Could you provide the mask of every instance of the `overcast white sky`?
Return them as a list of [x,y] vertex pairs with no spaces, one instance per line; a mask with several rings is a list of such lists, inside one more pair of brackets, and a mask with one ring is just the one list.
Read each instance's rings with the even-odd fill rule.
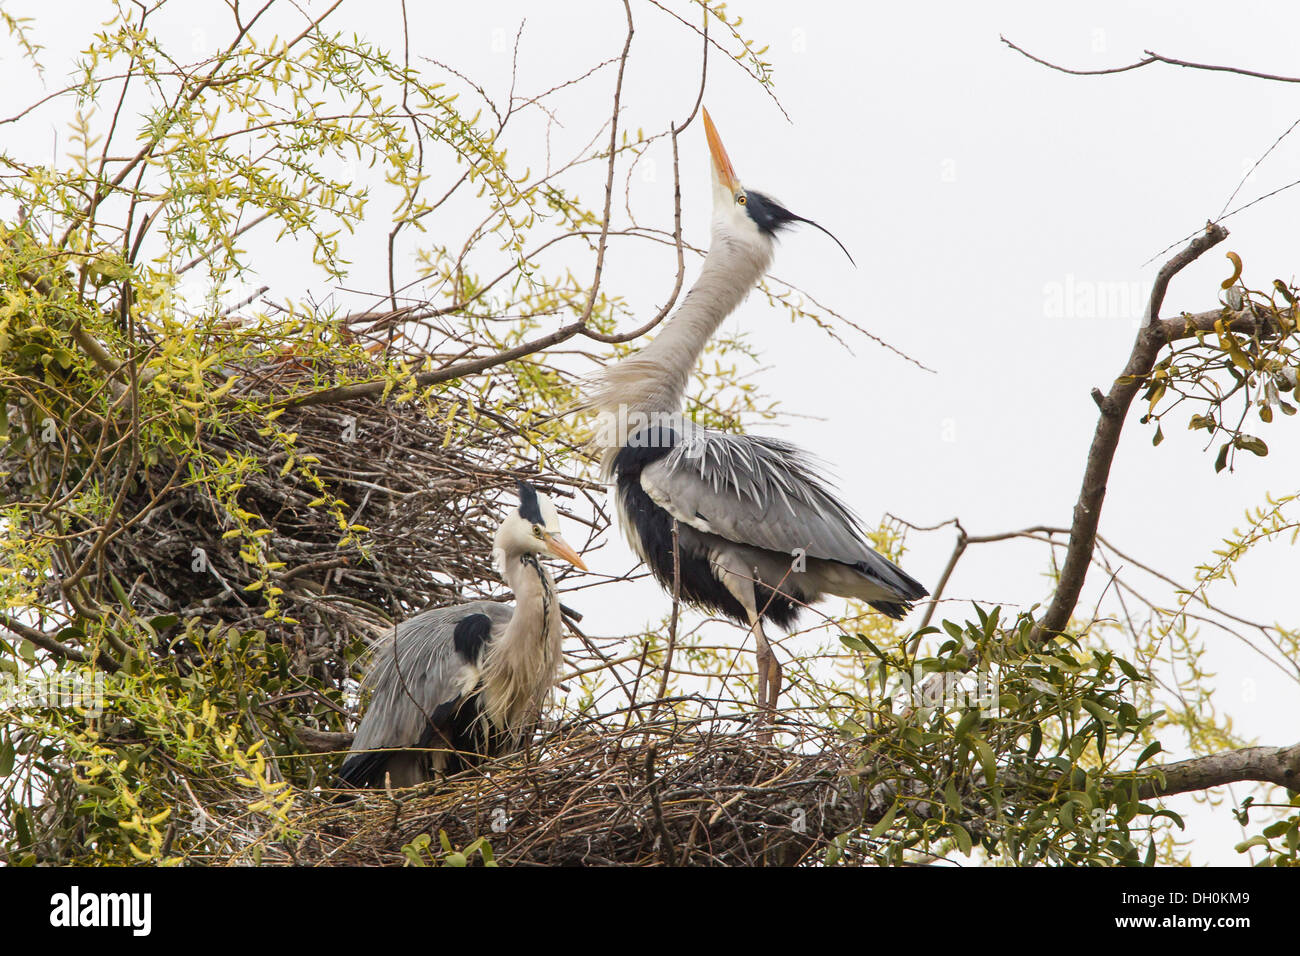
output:
[[[706,101],[742,179],[834,231],[858,260],[855,270],[821,234],[807,229],[784,237],[773,270],[935,370],[932,375],[859,337],[848,353],[807,324],[792,324],[752,298],[728,323],[749,330],[769,365],[756,380],[789,413],[809,419],[764,428],[796,440],[832,464],[846,499],[872,523],[887,511],[924,526],[958,516],[973,535],[1038,524],[1068,525],[1097,411],[1088,391],[1107,388],[1128,355],[1141,302],[1160,262],[1145,262],[1219,213],[1244,172],[1300,114],[1300,87],[1159,66],[1115,76],[1080,78],[1050,72],[1001,45],[999,33],[1044,57],[1084,70],[1121,65],[1152,49],[1180,58],[1295,74],[1300,8],[1284,3],[986,3],[734,3],[751,37],[769,46],[778,92],[791,120],[733,64],[712,59]],[[1235,473],[1215,474],[1202,437],[1171,423],[1158,450],[1133,414],[1113,471],[1100,531],[1119,547],[1184,582],[1265,494],[1294,491],[1300,470],[1300,423],[1283,418],[1261,432],[1273,451],[1266,460],[1243,456]],[[437,57],[505,95],[514,31],[528,17],[520,52],[520,91],[539,92],[618,52],[624,39],[621,4],[594,2],[412,4],[413,53]],[[1213,308],[1229,248],[1244,257],[1247,281],[1258,289],[1295,273],[1297,187],[1228,220],[1230,239],[1176,279],[1163,314]],[[657,130],[688,112],[697,88],[699,47],[690,34],[644,3],[634,3],[639,24],[624,98],[626,127]],[[1295,690],[1235,644],[1212,648],[1217,703],[1235,716],[1238,731],[1269,745],[1300,740]],[[1020,608],[1043,598],[1045,554],[1038,546],[1000,543],[968,551],[946,595]],[[1249,558],[1211,594],[1228,609],[1257,620],[1297,622],[1296,553],[1283,541]],[[102,4],[5,2],[6,11],[34,16],[47,63],[61,68]],[[607,280],[649,316],[672,285],[671,258],[649,258],[638,244],[613,255]],[[597,634],[627,633],[629,606],[656,621],[668,605],[658,588],[643,583],[618,594],[583,593],[584,627]],[[698,124],[682,141],[684,222],[688,241],[708,242],[708,155]],[[589,139],[608,112],[612,73],[557,101],[564,127],[551,142],[558,154]],[[336,24],[400,49],[394,1],[341,9]],[[1246,183],[1238,203],[1300,178],[1300,131]],[[932,587],[950,552],[952,534],[912,535],[904,566]],[[5,115],[42,89],[0,40]],[[385,218],[356,241],[358,288],[378,287]],[[1220,809],[1198,858],[1233,863],[1238,829]],[[638,185],[637,210],[666,224],[671,180],[663,165],[656,181]],[[279,297],[293,295],[317,281],[295,265],[264,270]],[[1090,313],[1083,295],[1130,296],[1128,314]],[[208,40],[204,20],[173,26],[199,50]],[[509,141],[513,154],[545,159],[535,135]],[[608,571],[631,565],[617,540],[599,558]],[[67,112],[40,117],[46,130],[67,123]],[[955,602],[944,613],[960,618],[969,607]],[[594,181],[583,197],[595,205],[600,185]]]

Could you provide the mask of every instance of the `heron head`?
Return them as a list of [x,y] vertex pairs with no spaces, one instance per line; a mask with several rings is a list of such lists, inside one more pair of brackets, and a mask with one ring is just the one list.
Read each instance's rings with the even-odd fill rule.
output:
[[712,159],[712,173],[714,204],[714,231],[725,235],[744,237],[752,243],[769,247],[779,232],[795,223],[806,223],[829,235],[853,263],[852,257],[836,237],[818,223],[794,213],[766,194],[744,187],[737,175],[707,109],[703,111],[703,121]]
[[520,505],[506,516],[498,530],[494,543],[495,549],[505,556],[528,554],[548,554],[562,559],[583,570],[588,570],[579,555],[560,535],[558,512],[550,499],[536,490],[530,483],[520,480],[518,484]]

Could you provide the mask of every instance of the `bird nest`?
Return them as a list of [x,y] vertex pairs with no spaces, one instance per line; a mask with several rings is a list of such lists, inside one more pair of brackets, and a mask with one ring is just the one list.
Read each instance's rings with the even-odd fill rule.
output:
[[[313,358],[309,366],[275,357],[221,370],[240,372],[240,385],[224,413],[207,412],[183,458],[156,455],[133,470],[96,448],[121,440],[130,420],[98,417],[86,410],[69,422],[72,451],[35,441],[8,450],[0,478],[0,498],[10,502],[39,497],[51,471],[100,482],[119,501],[116,532],[104,542],[87,532],[74,537],[55,573],[37,582],[40,604],[53,610],[67,606],[59,583],[84,562],[99,582],[113,582],[119,599],[159,633],[154,652],[184,659],[194,653],[192,622],[209,633],[261,631],[268,643],[284,646],[294,673],[340,690],[359,644],[420,609],[501,594],[490,551],[503,500],[513,498],[516,479],[526,478],[562,500],[590,491],[587,483],[533,466],[537,437],[517,422],[537,415],[512,414],[511,401],[455,382],[415,400],[362,398],[296,406],[288,402],[270,417],[270,405],[240,406],[241,391],[285,395],[340,373],[352,378],[383,377],[383,364],[330,368],[328,359]],[[42,403],[13,394],[13,418]],[[66,505],[55,517],[78,527],[87,520]],[[604,530],[598,509],[584,505],[580,512],[598,515],[591,534]],[[214,389],[222,375],[210,375]]]
[[[269,429],[266,407],[207,412],[193,443],[205,460],[198,465],[164,457],[131,470],[120,459],[99,455],[90,436],[100,428],[108,445],[124,435],[125,422],[108,417],[72,421],[80,442],[63,451],[72,472],[95,477],[119,503],[113,536],[76,535],[50,576],[33,582],[47,608],[61,608],[60,581],[87,565],[121,620],[142,621],[152,664],[111,667],[125,690],[95,727],[99,746],[135,754],[152,788],[180,808],[157,854],[212,864],[237,860],[324,865],[364,865],[494,859],[513,864],[791,865],[863,853],[861,801],[854,787],[855,749],[830,729],[781,714],[781,747],[763,744],[732,693],[724,714],[679,703],[637,701],[624,710],[595,717],[567,712],[562,725],[537,738],[526,751],[409,792],[368,792],[344,806],[316,788],[327,781],[347,740],[346,706],[359,642],[420,609],[501,593],[491,556],[492,533],[521,476],[563,499],[587,497],[570,509],[588,528],[588,544],[608,525],[590,484],[531,466],[537,416],[477,389],[449,382],[443,391],[404,402],[363,397],[317,405],[284,403]],[[293,808],[272,825],[248,808],[255,797],[212,753],[188,767],[147,745],[198,714],[185,709],[196,687],[222,718],[270,744],[267,782],[293,793]],[[55,821],[37,854],[60,860],[86,842],[74,809],[82,798],[72,774],[56,768],[42,776],[43,816]],[[31,498],[50,468],[51,447],[31,442],[8,454],[0,492],[16,501]],[[246,386],[266,394],[293,394],[296,376],[329,381],[338,370],[271,361],[244,370]],[[242,460],[236,494],[223,494],[218,477],[224,462]],[[270,534],[232,536],[236,509]],[[175,710],[150,711],[153,691],[174,697]],[[379,364],[342,370],[358,379],[379,375]],[[64,635],[72,652],[91,643],[70,628]],[[367,530],[348,540],[338,516]],[[54,725],[34,728],[32,738],[65,732]],[[593,650],[591,669],[611,665]],[[9,397],[19,415],[30,404]],[[65,505],[62,519],[80,519]],[[324,495],[340,507],[320,507]]]
[[796,745],[776,746],[759,742],[753,730],[739,731],[722,721],[704,720],[689,723],[658,721],[611,733],[608,728],[576,725],[552,734],[528,751],[411,791],[370,791],[345,806],[329,804],[307,812],[296,825],[301,835],[293,846],[284,845],[284,861],[305,865],[380,865],[459,862],[486,858],[512,865],[797,865],[857,854],[864,847],[861,838],[851,837],[863,824],[862,801],[853,785],[856,749],[821,728],[805,727]]

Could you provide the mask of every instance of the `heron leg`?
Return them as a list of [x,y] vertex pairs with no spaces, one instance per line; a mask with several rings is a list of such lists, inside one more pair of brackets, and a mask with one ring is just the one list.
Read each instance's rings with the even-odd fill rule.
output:
[[769,710],[773,712],[777,709],[778,701],[783,682],[783,669],[775,650],[770,648],[770,658],[768,682],[768,694]]
[[751,629],[755,636],[757,649],[758,679],[758,703],[763,712],[762,721],[764,726],[759,735],[759,739],[765,743],[770,743],[772,735],[771,726],[773,722],[782,682],[782,669],[776,654],[764,632],[761,618],[756,614],[751,614]]
[[761,658],[766,664],[760,664],[762,683],[767,693],[762,702],[767,710],[775,712],[783,682],[783,670],[775,650],[767,639],[763,630],[761,618],[756,618],[753,625],[755,630]]
[[750,615],[750,630],[755,639],[757,664],[756,687],[756,696],[759,707],[767,711],[769,698],[769,683],[773,658],[772,650],[763,630],[761,618],[751,611]]
[[763,629],[761,616],[758,610],[754,586],[757,570],[745,567],[738,555],[714,554],[712,564],[721,582],[743,607],[749,621],[749,629],[755,639],[757,663],[756,698],[761,711],[759,740],[767,744],[772,738],[771,725],[782,678],[781,667]]

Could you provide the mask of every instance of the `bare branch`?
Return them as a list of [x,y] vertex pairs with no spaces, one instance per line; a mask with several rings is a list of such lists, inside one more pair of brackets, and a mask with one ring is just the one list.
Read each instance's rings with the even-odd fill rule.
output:
[[1143,326],[1139,332],[1125,368],[1102,401],[1101,412],[1088,456],[1080,494],[1074,510],[1070,541],[1053,601],[1036,628],[1035,635],[1040,640],[1059,632],[1066,626],[1078,600],[1092,556],[1109,473],[1119,442],[1128,409],[1167,340],[1159,314],[1169,282],[1182,269],[1228,236],[1227,229],[1211,223],[1204,232],[1162,267],[1154,282]]
[[1300,83],[1300,77],[1295,77],[1265,73],[1231,66],[1201,63],[1168,57],[1150,50],[1143,50],[1144,58],[1123,66],[1093,70],[1080,70],[1068,68],[1044,59],[1030,53],[1003,36],[999,39],[1009,47],[1029,59],[1053,70],[1071,75],[1088,76],[1117,74],[1143,68],[1155,63],[1160,63],[1190,69],[1215,72],[1225,72],[1268,81],[1291,83]]
[[1208,789],[1233,783],[1250,782],[1270,783],[1293,790],[1300,789],[1300,743],[1286,747],[1253,747],[1194,758],[1154,768],[1162,772],[1165,781],[1163,785],[1154,780],[1145,782],[1138,792],[1143,799]]

